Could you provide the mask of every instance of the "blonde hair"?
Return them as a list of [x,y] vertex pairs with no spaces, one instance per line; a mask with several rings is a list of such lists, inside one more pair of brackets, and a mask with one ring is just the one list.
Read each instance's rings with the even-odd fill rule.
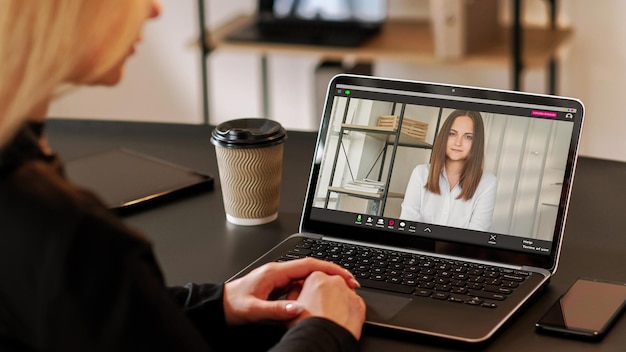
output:
[[[47,104],[61,85],[65,83],[76,84],[86,84],[109,71],[124,58],[139,30],[148,10],[147,1],[113,0],[0,0],[0,148],[9,141],[17,130],[27,119],[40,116],[30,116],[41,106]],[[78,72],[83,72],[82,77],[77,77]]]

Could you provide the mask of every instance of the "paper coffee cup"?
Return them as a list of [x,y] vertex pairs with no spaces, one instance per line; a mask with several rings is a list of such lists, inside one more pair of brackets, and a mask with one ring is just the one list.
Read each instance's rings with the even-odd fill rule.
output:
[[267,119],[257,118],[246,118],[228,121],[220,124],[212,131],[211,141],[215,146],[220,181],[227,220],[233,224],[250,226],[267,223],[276,219],[278,215],[282,169],[283,147],[287,135],[285,130],[278,122]]

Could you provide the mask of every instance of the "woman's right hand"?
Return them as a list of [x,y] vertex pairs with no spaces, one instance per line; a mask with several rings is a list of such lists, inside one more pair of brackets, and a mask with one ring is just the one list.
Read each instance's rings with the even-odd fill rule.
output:
[[322,317],[330,320],[345,328],[354,335],[357,340],[360,338],[363,324],[365,319],[366,306],[362,298],[357,294],[353,288],[349,287],[344,278],[337,275],[329,275],[323,272],[317,271],[310,274],[304,281],[301,287],[296,292],[292,292],[290,296],[297,296],[297,300],[304,309],[302,313],[291,322],[291,326],[309,317]]

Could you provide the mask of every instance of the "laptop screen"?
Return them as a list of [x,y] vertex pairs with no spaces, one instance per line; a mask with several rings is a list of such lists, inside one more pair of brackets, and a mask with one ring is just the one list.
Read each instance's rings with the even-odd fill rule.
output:
[[467,87],[340,75],[331,82],[314,161],[302,225],[304,231],[319,232],[334,236],[410,246],[414,243],[434,248],[453,247],[498,253],[520,253],[524,262],[530,257],[550,268],[558,252],[566,215],[583,115],[583,105],[575,99]]
[[340,25],[344,28],[378,28],[385,20],[387,16],[387,0],[342,0],[338,1],[320,0],[259,0],[259,19],[263,25],[297,24],[301,26],[309,24],[317,26],[333,26]]
[[354,22],[369,23],[381,23],[385,20],[387,7],[386,0],[346,0],[340,1],[318,0],[274,0],[272,3],[272,13],[275,18],[284,19],[294,19],[306,21]]

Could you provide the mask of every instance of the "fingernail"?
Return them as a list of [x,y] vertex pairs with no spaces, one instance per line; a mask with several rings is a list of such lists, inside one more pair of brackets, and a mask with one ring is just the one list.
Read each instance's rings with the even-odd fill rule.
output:
[[294,314],[295,315],[299,314],[304,310],[304,306],[302,304],[296,303],[289,303],[285,306],[285,310],[290,314]]
[[347,269],[343,269],[353,278],[354,278],[354,276],[352,272]]
[[361,288],[361,287],[360,283],[355,279],[354,278],[350,279],[351,283],[357,288]]

